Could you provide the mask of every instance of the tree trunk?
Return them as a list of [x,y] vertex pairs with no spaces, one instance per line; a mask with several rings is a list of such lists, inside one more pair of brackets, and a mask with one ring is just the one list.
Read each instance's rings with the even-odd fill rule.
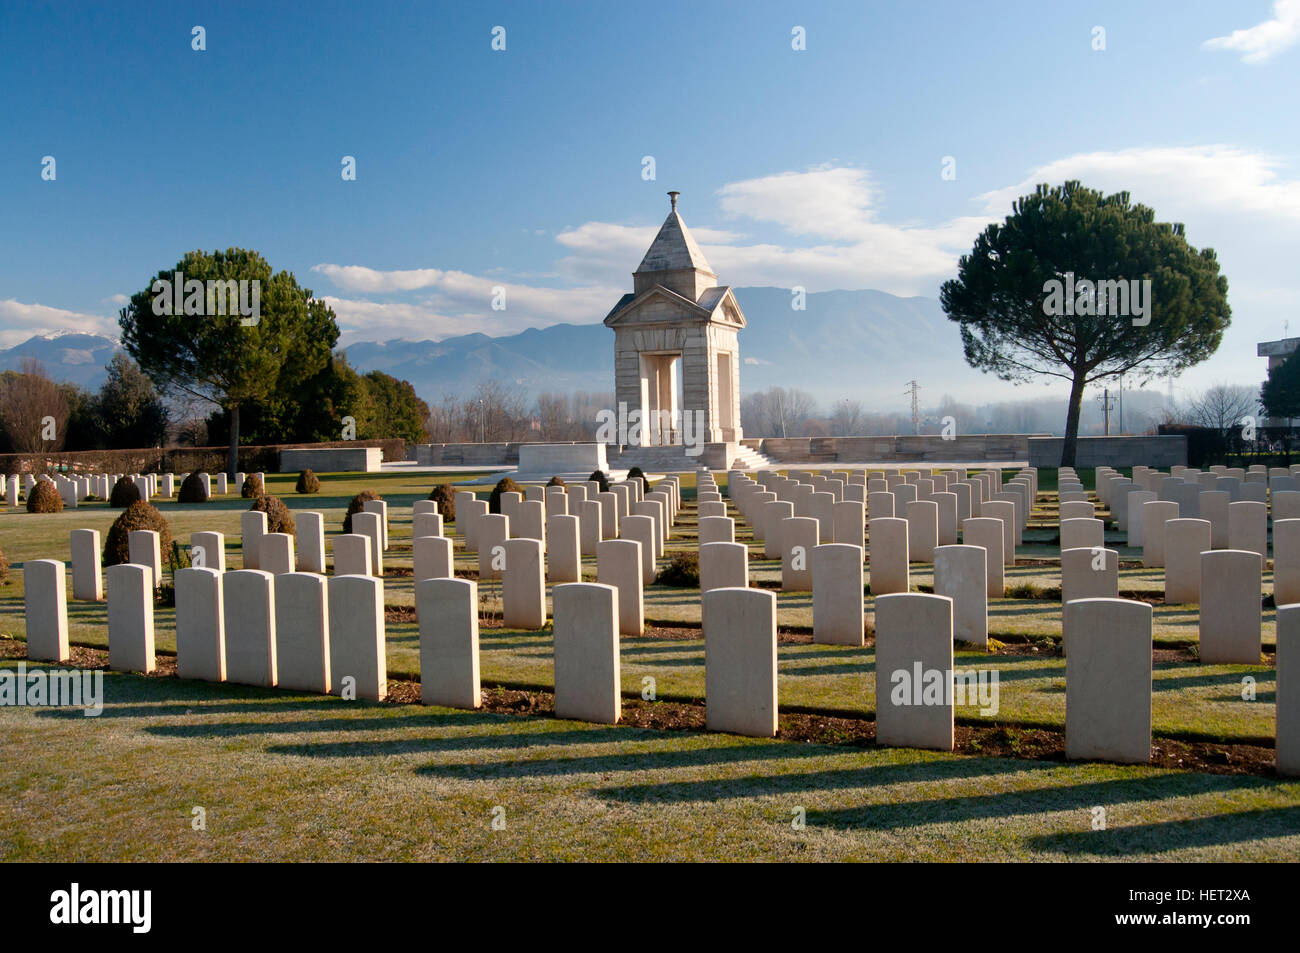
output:
[[1075,466],[1078,431],[1084,387],[1084,373],[1077,370],[1072,383],[1068,407],[1067,419],[1060,466]]
[[231,482],[235,482],[238,463],[238,453],[240,430],[240,406],[236,404],[231,408],[230,417],[230,439],[228,455],[228,477]]

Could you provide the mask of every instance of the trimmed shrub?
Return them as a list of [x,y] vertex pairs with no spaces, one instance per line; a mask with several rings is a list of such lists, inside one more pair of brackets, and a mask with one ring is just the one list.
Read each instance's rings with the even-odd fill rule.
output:
[[638,479],[643,483],[643,491],[647,491],[651,488],[648,479],[639,466],[634,466],[629,469],[627,480]]
[[343,530],[344,534],[352,533],[351,522],[352,515],[362,511],[366,501],[379,500],[383,497],[374,490],[365,490],[353,497],[349,503],[343,523]]
[[28,513],[57,513],[63,510],[63,502],[60,494],[52,482],[48,480],[38,479],[27,494],[26,507]]
[[562,487],[566,486],[565,480],[557,476],[553,476],[546,485],[549,487]]
[[608,477],[603,471],[597,470],[590,475],[589,480],[597,482],[599,486],[599,492],[609,492],[609,484]]
[[319,479],[311,469],[304,469],[299,474],[295,489],[297,493],[304,494],[314,494],[319,492],[321,487]]
[[184,478],[179,489],[178,500],[181,504],[204,503],[208,502],[208,497],[202,477],[204,473],[200,471],[191,473]]
[[250,511],[260,511],[267,514],[267,533],[285,533],[293,536],[296,530],[295,522],[288,508],[280,498],[269,494],[265,494],[258,497],[250,508]]
[[506,477],[498,482],[492,491],[489,500],[489,513],[500,513],[501,495],[506,492],[519,492],[522,496],[523,488],[510,478]]
[[247,474],[241,490],[241,496],[244,498],[256,498],[261,496],[265,492],[262,478],[259,473]]
[[432,489],[427,499],[434,501],[438,504],[438,511],[442,516],[445,523],[454,523],[456,510],[454,491],[450,484],[436,484]]
[[656,578],[656,583],[674,587],[693,588],[699,588],[699,559],[698,552],[694,550],[677,552],[667,567],[660,571]]
[[103,562],[105,566],[129,563],[129,532],[139,530],[152,530],[159,533],[160,552],[166,553],[170,551],[173,539],[169,524],[157,508],[150,504],[137,500],[126,507],[109,529],[105,540]]
[[115,484],[110,495],[109,504],[111,508],[125,509],[132,503],[141,501],[142,499],[139,489],[131,478],[123,475]]

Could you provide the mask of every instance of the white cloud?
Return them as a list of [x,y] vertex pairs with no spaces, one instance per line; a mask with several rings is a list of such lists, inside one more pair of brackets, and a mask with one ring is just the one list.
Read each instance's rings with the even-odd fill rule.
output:
[[35,335],[52,335],[67,332],[77,332],[99,334],[116,340],[119,330],[116,320],[107,316],[82,313],[36,304],[23,303],[13,299],[0,300],[0,347],[11,347],[25,341]]
[[119,293],[103,299],[103,303],[118,306],[123,306],[129,303],[130,297],[124,294]]
[[1273,7],[1273,17],[1247,29],[1234,30],[1230,35],[1208,39],[1202,44],[1205,49],[1241,52],[1243,63],[1262,64],[1300,41],[1300,0],[1275,0]]

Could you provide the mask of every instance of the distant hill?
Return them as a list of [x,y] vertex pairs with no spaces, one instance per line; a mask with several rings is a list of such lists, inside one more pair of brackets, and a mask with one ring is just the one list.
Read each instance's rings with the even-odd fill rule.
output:
[[[793,311],[788,288],[738,288],[735,292],[749,323],[740,336],[742,394],[776,385],[806,390],[823,402],[849,397],[892,407],[902,406],[904,385],[915,377],[923,386],[923,401],[932,402],[944,393],[975,401],[989,380],[964,364],[957,327],[945,318],[936,300],[922,297],[903,298],[877,291],[835,291],[807,294],[805,311]],[[417,392],[431,404],[447,393],[466,394],[480,380],[493,378],[518,385],[531,395],[544,391],[613,391],[613,332],[599,324],[561,324],[502,337],[473,334],[433,341],[355,342],[346,348],[350,363],[360,371],[379,370],[412,382]],[[17,369],[22,356],[38,356],[52,376],[96,388],[104,377],[104,367],[117,345],[98,335],[67,334],[48,338],[36,337],[0,354],[0,369]]]

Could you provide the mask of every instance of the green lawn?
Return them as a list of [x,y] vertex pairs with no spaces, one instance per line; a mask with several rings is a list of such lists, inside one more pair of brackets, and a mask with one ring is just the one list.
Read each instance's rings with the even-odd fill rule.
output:
[[[1295,857],[1300,834],[1300,784],[1247,775],[1224,775],[743,739],[700,732],[589,726],[552,719],[361,703],[111,673],[106,679],[109,706],[99,720],[59,711],[0,708],[0,736],[7,756],[0,765],[0,858],[121,859],[731,858],[848,859],[1254,859]],[[1257,666],[1203,666],[1188,660],[1156,664],[1152,719],[1157,736],[1271,745],[1275,684],[1271,653]],[[989,631],[1009,645],[993,653],[958,651],[957,667],[997,669],[1000,687],[999,724],[1060,729],[1064,720],[1064,661],[1044,642],[1042,655],[1009,654],[1027,641],[1060,635],[1060,602],[1046,595],[992,601]],[[784,643],[779,648],[779,695],[782,708],[870,718],[876,697],[873,649]],[[68,557],[68,530],[89,525],[105,532],[117,512],[93,503],[55,516],[0,512],[0,542],[15,569],[0,591],[0,632],[24,636],[22,560]],[[295,509],[321,510],[330,534],[338,533],[348,497],[364,488],[378,489],[390,503],[389,573],[409,568],[410,504],[427,495],[432,479],[376,475],[322,476],[322,495],[296,496],[293,475],[269,475],[269,488]],[[649,675],[663,700],[703,699],[703,639],[698,637],[624,639],[621,652],[624,693],[637,697]],[[504,630],[484,622],[481,639],[483,685],[545,689],[554,684],[550,632]],[[202,506],[160,505],[182,543],[199,528],[227,532],[228,564],[238,567],[239,516],[249,502],[231,497]],[[655,586],[646,591],[646,616],[653,625],[699,626],[699,591]],[[418,631],[413,623],[389,623],[386,636],[390,676],[418,677]],[[1056,559],[1054,494],[1044,493],[1020,554],[1031,559]],[[1195,645],[1196,607],[1156,606],[1156,646]],[[69,603],[72,642],[106,647],[104,604]],[[1035,594],[1059,585],[1059,566],[1041,565],[1008,569],[1007,585]],[[805,631],[811,624],[810,593],[778,593],[782,630]],[[1120,589],[1160,593],[1161,570],[1124,569]],[[393,574],[384,583],[389,606],[413,604],[412,578]],[[694,547],[694,507],[686,507],[667,552]],[[156,616],[158,650],[174,651],[174,612],[160,607]],[[751,553],[751,577],[758,585],[779,579],[779,564],[761,559],[761,549]],[[481,585],[484,611],[499,610],[499,583]],[[208,808],[208,831],[190,831],[190,808]],[[1108,830],[1092,831],[1089,808],[1107,807]],[[473,574],[477,559],[457,547],[457,569]],[[916,564],[913,585],[932,583],[932,566]],[[493,805],[506,808],[506,831],[490,827]],[[986,721],[975,708],[961,708],[957,718],[972,725]],[[807,830],[790,828],[796,806],[807,810]],[[1256,681],[1255,701],[1241,699],[1242,678]],[[1273,640],[1272,610],[1265,610],[1266,643]],[[738,525],[738,541],[753,543],[747,527]]]

